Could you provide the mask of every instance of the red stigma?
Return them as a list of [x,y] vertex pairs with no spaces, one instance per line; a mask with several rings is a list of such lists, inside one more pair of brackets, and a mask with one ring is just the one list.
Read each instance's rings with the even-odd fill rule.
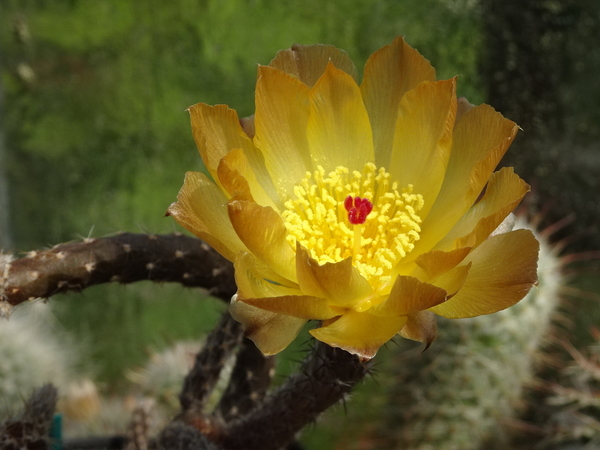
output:
[[361,198],[357,196],[353,197],[349,195],[346,198],[344,202],[344,206],[348,213],[348,219],[350,223],[354,225],[363,224],[366,220],[367,217],[373,208],[373,204],[369,200],[365,198]]

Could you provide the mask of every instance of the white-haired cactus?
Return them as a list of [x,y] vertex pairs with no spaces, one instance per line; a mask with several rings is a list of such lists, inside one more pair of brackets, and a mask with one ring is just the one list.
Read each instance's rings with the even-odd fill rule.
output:
[[[396,375],[391,380],[389,410],[385,433],[391,442],[389,447],[407,450],[461,450],[478,449],[493,442],[495,448],[502,448],[508,433],[505,427],[508,420],[514,417],[520,403],[523,387],[533,378],[535,355],[548,331],[552,316],[559,302],[559,291],[562,284],[561,264],[556,252],[543,236],[537,236],[540,241],[539,284],[517,305],[493,315],[453,321],[439,319],[439,339],[425,353],[407,352],[407,344],[402,343],[400,349],[391,360],[389,370]],[[517,222],[516,228],[524,228],[528,226],[522,219]]]
[[60,337],[54,332],[49,324],[51,320],[49,306],[41,304],[29,304],[27,308],[17,308],[8,320],[0,317],[0,407],[15,408],[22,404],[22,399],[27,397],[32,390],[50,382],[59,388],[65,387],[71,379],[73,364],[74,350],[67,340]]
[[179,406],[179,396],[182,381],[193,365],[195,356],[203,345],[199,342],[182,341],[176,343],[171,347],[159,352],[153,352],[145,366],[129,372],[126,376],[140,388],[143,394],[152,396],[171,410],[176,410]]

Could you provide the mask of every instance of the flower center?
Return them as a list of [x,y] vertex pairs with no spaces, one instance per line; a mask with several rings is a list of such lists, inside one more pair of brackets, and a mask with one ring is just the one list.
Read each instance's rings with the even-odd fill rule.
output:
[[387,282],[395,265],[414,248],[414,244],[419,238],[421,218],[418,213],[423,207],[423,197],[412,192],[413,186],[409,185],[399,191],[398,183],[390,180],[390,175],[383,167],[377,168],[373,163],[367,163],[361,172],[340,166],[328,174],[320,165],[313,173],[307,172],[300,184],[294,187],[293,196],[286,201],[282,216],[288,232],[287,240],[295,251],[297,241],[306,248],[319,264],[338,262],[351,257],[352,263],[368,281],[376,277],[381,284]]

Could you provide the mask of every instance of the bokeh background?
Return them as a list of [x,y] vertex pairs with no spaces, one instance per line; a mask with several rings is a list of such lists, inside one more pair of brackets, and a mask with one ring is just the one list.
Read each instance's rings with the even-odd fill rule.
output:
[[[534,187],[526,203],[528,214],[537,218],[541,228],[560,222],[566,224],[552,236],[572,255],[570,294],[587,300],[576,300],[579,314],[571,314],[573,342],[580,346],[591,340],[589,328],[600,323],[597,309],[600,270],[598,265],[600,204],[600,4],[594,0],[277,0],[0,0],[0,249],[25,251],[87,236],[97,237],[120,231],[159,233],[183,231],[163,213],[179,191],[185,171],[203,169],[190,133],[186,108],[197,102],[229,104],[243,116],[253,113],[253,92],[257,64],[268,64],[277,51],[296,43],[328,43],[347,50],[360,72],[369,54],[401,35],[433,63],[440,79],[460,74],[458,93],[474,103],[489,103],[524,129],[502,163],[511,166]],[[110,392],[127,389],[123,374],[147,360],[149,349],[159,349],[181,339],[194,339],[211,328],[223,307],[193,290],[144,283],[134,286],[102,286],[51,300],[57,327],[75,338],[81,356],[78,363]],[[331,430],[308,430],[306,443],[325,449],[342,427]],[[285,374],[302,355],[303,343],[299,343],[280,368]],[[361,395],[348,411],[360,411]]]

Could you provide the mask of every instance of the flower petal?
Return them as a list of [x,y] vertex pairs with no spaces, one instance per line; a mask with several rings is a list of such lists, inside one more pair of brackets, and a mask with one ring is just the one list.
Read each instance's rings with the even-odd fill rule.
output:
[[255,121],[256,133],[255,141],[262,151],[266,166],[275,184],[277,191],[281,197],[288,197],[294,188],[312,166],[306,132],[309,113],[308,87],[297,79],[279,70],[266,66],[259,66],[258,78],[255,97],[256,107]]
[[425,349],[429,348],[431,344],[435,341],[438,335],[437,321],[436,320],[435,314],[429,311],[419,311],[409,315],[406,325],[401,330],[399,334],[405,338],[424,343],[426,344]]
[[465,247],[446,252],[437,250],[420,255],[415,261],[418,267],[415,272],[415,276],[417,276],[421,279],[427,281],[431,280],[445,273],[459,264],[470,253],[471,249],[470,247]]
[[406,92],[413,89],[423,81],[436,81],[435,70],[428,61],[415,50],[405,43],[402,37],[398,37],[391,44],[384,47],[370,56],[365,66],[363,81],[360,87],[373,131],[373,137],[377,163],[384,166],[389,159],[392,148],[396,121],[397,119],[400,100]]
[[467,257],[464,261],[473,263],[464,285],[456,295],[444,303],[430,308],[433,313],[449,318],[464,318],[494,313],[513,305],[523,298],[537,281],[537,264],[539,244],[530,230],[517,230],[494,236],[486,240]]
[[363,103],[359,88],[355,81],[347,73],[335,68],[333,64],[328,64],[324,74],[318,81],[310,92],[311,109],[307,129],[307,134],[314,167],[321,165],[327,173],[339,166],[345,166],[351,170],[362,169],[366,163],[374,161],[373,145],[370,125],[367,113]]
[[199,103],[188,108],[190,115],[193,136],[203,161],[211,174],[215,177],[217,167],[221,159],[233,148],[249,149],[253,147],[252,142],[242,128],[236,111],[225,105],[210,106],[203,103]]
[[334,305],[349,307],[355,304],[359,299],[364,298],[371,294],[373,290],[371,286],[352,264],[350,257],[337,263],[326,263],[321,265],[309,255],[307,250],[297,243],[296,258],[296,272],[300,289],[305,293],[309,295],[326,298]]
[[403,187],[412,184],[414,193],[421,194],[426,202],[419,214],[422,219],[426,217],[434,202],[442,185],[452,146],[452,133],[456,112],[455,79],[436,82],[424,82],[404,95],[400,103],[389,167],[393,177]]
[[342,309],[329,307],[326,299],[305,295],[297,295],[295,296],[267,297],[263,298],[242,298],[238,296],[238,300],[250,305],[272,312],[300,318],[307,320],[325,320],[334,318],[342,314]]
[[315,338],[333,347],[338,347],[367,360],[373,358],[380,347],[391,339],[403,327],[407,320],[406,316],[392,317],[377,317],[366,312],[362,313],[350,310],[337,320],[327,326],[308,331]]
[[276,205],[263,188],[258,182],[254,173],[242,149],[233,149],[221,159],[217,169],[217,175],[222,187],[232,196],[245,200],[254,201],[263,206],[269,206],[277,210]]
[[436,247],[436,249],[452,249],[464,247],[476,247],[494,231],[514,209],[529,190],[529,186],[515,174],[512,167],[506,167],[491,175],[484,195],[481,200],[477,203],[461,218]]
[[234,295],[229,310],[234,319],[243,324],[246,330],[246,336],[251,339],[263,354],[268,356],[278,353],[287,347],[296,337],[302,329],[306,322],[306,320],[270,312],[247,304],[237,300]]
[[459,97],[457,100],[457,107],[456,120],[455,125],[459,122],[463,115],[474,107],[475,105],[471,104],[466,97]]
[[472,265],[470,261],[469,263],[456,267],[431,280],[431,284],[441,288],[447,292],[447,298],[449,299],[455,295],[463,286],[465,282]]
[[414,277],[406,276],[398,276],[387,300],[380,304],[375,306],[368,310],[370,313],[379,317],[404,316],[418,311],[425,310],[440,303],[445,301],[447,294],[445,290],[431,284],[425,283]]
[[253,115],[239,119],[242,128],[251,140],[255,135],[255,126],[254,122],[255,116],[253,113]]
[[433,247],[471,207],[483,189],[494,169],[514,139],[519,126],[505,118],[488,105],[481,105],[469,109],[457,123],[454,129],[452,151],[443,183],[435,203],[423,224],[421,236],[414,249],[416,254]]
[[190,115],[193,136],[203,161],[212,176],[218,183],[217,168],[220,161],[231,149],[242,149],[248,159],[257,178],[264,189],[268,191],[271,198],[275,198],[275,191],[270,177],[266,169],[262,154],[255,147],[247,134],[242,127],[236,111],[225,105],[210,106],[203,103],[199,103],[188,108]]
[[295,76],[308,86],[312,87],[325,71],[326,66],[331,62],[335,67],[345,72],[356,80],[358,79],[356,69],[352,61],[345,51],[338,49],[333,46],[320,44],[312,45],[305,45],[295,44],[289,49],[279,51],[269,65],[270,66]]
[[282,277],[273,271],[264,263],[250,253],[245,252],[241,252],[236,255],[234,263],[236,284],[238,288],[238,296],[246,298],[273,297],[291,295],[302,295],[303,293],[299,290],[298,285]]
[[241,240],[254,255],[264,262],[273,270],[281,276],[296,282],[295,265],[295,253],[286,239],[287,230],[279,214],[270,207],[261,206],[253,202],[238,199],[233,197],[228,204],[229,217],[235,231]]
[[236,252],[248,250],[236,234],[227,214],[227,199],[218,187],[203,174],[198,172],[186,172],[184,183],[178,194],[178,201],[174,203],[168,208],[167,215],[173,216],[178,223],[209,244],[228,260],[233,261]]

